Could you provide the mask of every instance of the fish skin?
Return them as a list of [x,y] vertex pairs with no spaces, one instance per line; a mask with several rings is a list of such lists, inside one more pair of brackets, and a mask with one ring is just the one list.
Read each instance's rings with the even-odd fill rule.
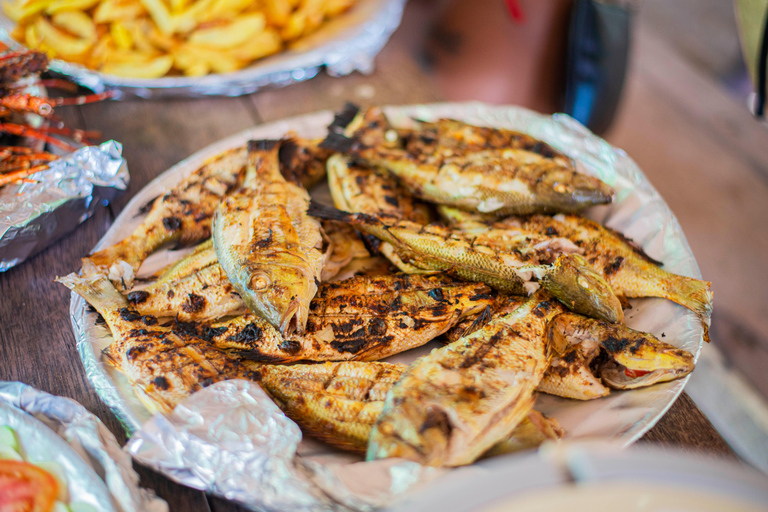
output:
[[450,344],[435,350],[411,364],[386,397],[384,408],[371,433],[366,458],[371,460],[389,457],[401,457],[431,466],[457,466],[471,463],[498,442],[506,438],[529,413],[534,402],[534,392],[548,365],[545,338],[547,323],[564,309],[554,300],[545,300],[546,294],[540,292],[511,314],[495,318],[479,330]]
[[[105,320],[112,333],[114,340],[103,352],[104,359],[126,376],[138,398],[152,412],[169,412],[182,400],[194,392],[215,382],[236,378],[253,379],[252,366],[237,357],[214,348],[196,328],[192,328],[187,324],[175,322],[161,324],[155,317],[140,314],[131,308],[127,300],[104,275],[98,272],[90,272],[82,277],[72,274],[56,280],[80,295],[94,307]],[[93,267],[86,264],[86,269]]]
[[139,314],[161,317],[174,317],[181,321],[208,321],[234,315],[240,315],[246,312],[245,304],[220,265],[212,264],[176,281],[160,281],[140,290],[134,290],[127,294],[128,301]]
[[147,216],[134,233],[117,244],[95,253],[85,258],[105,272],[120,290],[129,289],[142,262],[152,253],[164,244],[175,242],[182,246],[193,245],[211,236],[211,220],[221,198],[241,185],[245,175],[246,153],[244,148],[237,148],[223,153],[207,161],[199,168],[166,193],[155,200]]
[[160,270],[149,278],[155,280],[153,285],[160,285],[179,281],[196,273],[212,265],[217,263],[216,255],[213,246],[213,239],[209,239],[196,246],[192,253]]
[[583,217],[575,215],[557,215],[553,217],[537,215],[528,217],[508,219],[502,222],[531,230],[568,238],[584,251],[584,256],[593,267],[604,276],[607,282],[618,296],[630,298],[649,297],[659,297],[668,299],[687,308],[697,315],[703,326],[705,341],[709,341],[709,327],[711,319],[713,295],[710,282],[670,273],[662,269],[659,262],[651,258],[630,240],[621,234]]
[[[350,138],[343,133],[331,131],[321,146],[346,154],[368,165],[385,168],[416,196],[429,201],[497,215],[556,212],[574,212],[593,205],[610,203],[614,191],[596,178],[579,173],[568,160],[554,156],[550,157],[518,147],[508,147],[461,152],[462,143],[449,147],[436,146],[423,152],[417,147],[391,147],[367,140],[357,132]],[[419,138],[418,132],[413,136]]]
[[[332,445],[352,452],[365,453],[372,427],[383,408],[386,395],[405,370],[406,365],[381,362],[334,362],[325,364],[265,365],[258,369],[261,387],[269,394],[289,417],[302,427],[304,432]],[[497,455],[534,447],[549,439],[560,439],[564,433],[555,420],[545,417],[537,411],[531,411],[507,439],[492,448],[486,456]]]
[[223,200],[216,211],[213,224],[213,242],[218,261],[249,309],[274,325],[284,335],[304,332],[309,304],[316,291],[326,256],[322,251],[323,239],[319,222],[305,214],[310,197],[306,190],[285,180],[279,171],[278,151],[280,146],[279,141],[250,141],[248,171],[243,187]]
[[[587,314],[593,314],[612,322],[624,320],[621,305],[601,276],[575,254],[560,254],[552,265],[538,265],[534,262],[522,260],[520,252],[507,252],[494,246],[484,245],[476,236],[435,224],[425,226],[384,214],[371,215],[359,213],[353,214],[328,207],[312,201],[308,213],[324,219],[348,222],[360,231],[375,236],[392,247],[392,252],[383,252],[398,268],[407,273],[435,273],[444,272],[464,280],[483,282],[498,290],[519,295],[530,295],[542,285],[550,291],[570,309]],[[539,283],[533,279],[538,276]]]
[[266,363],[286,363],[302,361],[378,360],[422,345],[444,332],[466,316],[484,309],[492,301],[484,284],[459,282],[442,276],[434,277],[399,275],[374,277],[356,277],[337,283],[323,283],[311,304],[305,333],[300,336],[285,337],[263,336],[263,326],[250,326],[254,315],[247,315],[226,323],[226,329],[220,331],[217,323],[210,327],[218,332],[212,336],[211,342],[219,348],[232,351],[244,358]]
[[[550,327],[550,342],[554,357],[551,366],[539,386],[539,391],[564,397],[585,400],[607,395],[610,389],[634,389],[681,378],[689,374],[694,368],[693,354],[661,341],[651,334],[638,331],[622,326],[567,313],[563,313],[554,319]],[[633,377],[624,372],[640,372]]]

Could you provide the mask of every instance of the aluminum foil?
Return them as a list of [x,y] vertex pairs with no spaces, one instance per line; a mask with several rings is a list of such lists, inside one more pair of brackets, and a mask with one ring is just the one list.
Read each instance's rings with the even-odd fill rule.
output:
[[[385,108],[393,123],[407,125],[412,118],[427,119],[451,117],[477,124],[517,129],[542,139],[576,159],[582,171],[597,176],[617,189],[616,203],[590,210],[587,215],[627,234],[672,272],[700,278],[698,267],[678,223],[670,209],[635,164],[623,151],[612,147],[566,115],[543,116],[521,108],[492,106],[475,103],[452,103]],[[100,351],[112,342],[108,329],[95,323],[96,315],[86,311],[84,299],[72,294],[71,315],[78,346],[88,377],[99,393],[138,441],[128,448],[145,463],[185,484],[215,492],[235,488],[251,494],[237,499],[256,509],[269,509],[269,500],[286,499],[284,491],[275,497],[275,486],[263,487],[258,482],[270,478],[263,473],[238,472],[225,482],[216,479],[215,465],[211,462],[217,440],[230,435],[239,440],[245,435],[228,422],[228,408],[214,409],[201,391],[184,401],[184,410],[196,411],[194,437],[205,439],[212,456],[181,459],[178,453],[190,451],[191,439],[189,422],[157,417],[150,422],[151,414],[138,400],[123,375],[101,362]],[[338,506],[361,511],[379,507],[430,479],[442,478],[443,472],[426,469],[416,464],[395,460],[363,463],[359,457],[335,450],[306,437],[296,446],[290,478],[307,477],[323,493],[317,504],[322,507],[328,498]],[[585,402],[540,395],[535,408],[557,418],[566,431],[566,439],[580,440],[589,439],[613,440],[624,447],[638,439],[658,421],[683,390],[687,378],[643,389],[613,393],[606,398]],[[225,150],[244,145],[250,138],[275,138],[292,129],[304,137],[322,137],[333,116],[331,112],[321,112],[258,126],[209,146],[160,175],[133,198],[95,249],[107,247],[129,235],[142,220],[138,213],[141,207],[200,166],[203,161]],[[640,299],[631,301],[634,308],[626,313],[628,326],[653,333],[668,342],[698,355],[703,342],[701,325],[695,315],[684,308],[662,299]],[[265,425],[278,412],[254,390],[248,399],[234,383],[214,384]],[[180,251],[159,251],[147,260],[138,274],[147,275],[185,255]],[[284,432],[277,428],[266,436],[249,437],[250,442],[261,441],[243,456],[242,467],[253,452],[266,453]],[[408,363],[435,347],[430,344],[389,359]],[[292,457],[290,445],[282,445],[281,457]],[[152,451],[145,451],[142,443],[152,441]],[[196,474],[212,476],[216,481],[199,479]],[[466,469],[447,472],[448,476]]]
[[[192,77],[175,76],[152,79],[128,78],[104,74],[76,64],[54,59],[49,63],[49,69],[67,76],[76,82],[96,92],[107,90],[118,90],[127,95],[148,98],[176,96],[204,96],[208,95],[237,96],[251,93],[268,86],[283,86],[313,78],[323,66],[331,76],[342,76],[357,71],[368,73],[372,71],[374,58],[384,46],[400,22],[405,0],[362,0],[341,16],[331,20],[316,32],[298,41],[284,52],[259,60],[247,67],[231,73]],[[15,27],[12,21],[0,12],[0,39],[13,45],[17,45],[8,34]]]
[[31,176],[30,181],[0,188],[0,272],[5,271],[37,253],[72,230],[86,219],[92,215],[98,205],[112,200],[127,189],[129,178],[128,169],[121,155],[122,146],[113,140],[97,146],[87,146],[50,163],[48,168]]
[[78,502],[87,504],[101,512],[168,512],[168,505],[150,491],[139,487],[139,478],[133,469],[131,458],[121,449],[112,433],[92,414],[81,405],[71,399],[54,396],[18,382],[0,382],[0,425],[12,427],[18,438],[26,460],[32,463],[54,461],[61,467],[66,478],[70,503]]

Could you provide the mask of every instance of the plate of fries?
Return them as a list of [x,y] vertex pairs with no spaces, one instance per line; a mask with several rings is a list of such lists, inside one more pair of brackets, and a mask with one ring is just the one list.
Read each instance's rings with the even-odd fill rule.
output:
[[342,76],[357,70],[370,71],[373,60],[400,22],[404,0],[4,0],[0,23],[4,40],[46,52],[52,58],[50,68],[97,92],[113,88],[138,97],[219,95],[232,96],[248,94],[268,85],[285,85],[314,77],[323,66],[333,76]]

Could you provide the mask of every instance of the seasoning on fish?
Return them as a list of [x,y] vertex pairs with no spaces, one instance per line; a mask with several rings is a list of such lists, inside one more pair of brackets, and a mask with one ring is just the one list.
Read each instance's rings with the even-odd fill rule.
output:
[[127,300],[102,273],[94,272],[87,263],[85,277],[70,274],[57,280],[80,295],[94,307],[105,320],[112,333],[114,340],[104,351],[104,359],[127,377],[140,401],[152,412],[170,412],[177,403],[195,391],[221,380],[236,378],[252,379],[254,375],[249,368],[249,363],[240,361],[238,357],[218,350],[205,340],[206,333],[198,332],[195,325],[173,322],[161,325],[155,317],[142,315],[131,308]]
[[108,274],[119,290],[129,289],[142,262],[152,253],[166,243],[176,242],[181,246],[188,246],[202,241],[211,236],[211,219],[222,198],[241,184],[245,175],[246,151],[241,147],[221,154],[211,159],[165,194],[155,199],[146,218],[133,234],[117,244],[93,254],[86,258]]
[[399,456],[430,466],[457,466],[471,463],[498,442],[506,438],[529,413],[534,402],[534,392],[548,365],[545,338],[547,323],[564,309],[556,302],[548,299],[541,291],[509,315],[495,318],[479,330],[450,344],[435,350],[411,364],[386,397],[384,408],[371,433],[367,454],[368,460]]
[[643,250],[621,234],[584,217],[573,215],[558,215],[554,217],[537,215],[518,219],[507,219],[504,223],[555,236],[568,238],[581,248],[587,261],[602,275],[617,295],[628,298],[651,297],[662,297],[681,305],[695,313],[701,321],[704,331],[704,340],[709,341],[709,329],[713,295],[710,282],[670,273],[662,269],[659,262],[649,257]]
[[274,325],[284,335],[304,332],[310,302],[317,290],[326,256],[321,251],[323,240],[319,222],[305,214],[310,197],[305,189],[286,181],[280,173],[278,159],[279,141],[251,141],[248,145],[248,171],[242,188],[223,200],[216,212],[213,225],[213,241],[218,261],[249,309]]
[[552,265],[536,265],[520,259],[520,255],[484,245],[474,237],[437,225],[425,226],[383,214],[371,215],[359,213],[353,214],[334,209],[312,201],[308,213],[326,219],[348,222],[360,231],[373,235],[391,246],[392,252],[384,251],[382,247],[383,254],[405,273],[435,273],[444,272],[465,280],[483,282],[498,290],[520,295],[528,295],[539,289],[540,283],[549,290],[570,309],[614,322],[624,320],[621,305],[605,281],[583,260],[575,258],[576,254],[560,255]]
[[[326,364],[266,365],[259,368],[260,383],[287,415],[302,427],[306,433],[337,447],[354,452],[365,453],[371,429],[376,419],[382,411],[386,395],[405,370],[405,365],[380,362],[335,362]],[[485,456],[498,455],[535,447],[547,440],[557,440],[565,434],[556,421],[532,410],[507,439],[494,446]]]
[[587,400],[607,395],[612,389],[634,389],[681,378],[689,374],[694,368],[693,355],[659,340],[651,334],[636,331],[625,326],[613,324],[568,313],[563,313],[554,319],[550,327],[550,343],[555,356],[538,389],[539,391],[568,398]]
[[[437,145],[423,151],[413,146],[395,147],[370,142],[366,140],[364,127],[349,138],[337,131],[331,131],[321,146],[350,156],[368,165],[385,168],[416,196],[429,201],[497,215],[556,212],[575,212],[593,205],[610,203],[614,191],[596,178],[579,173],[568,160],[547,151],[536,152],[518,147],[511,147],[464,152],[461,144],[450,146]],[[417,130],[413,137],[421,136]]]
[[323,283],[312,302],[304,335],[281,338],[261,336],[261,331],[249,327],[253,315],[247,315],[226,323],[226,329],[220,329],[217,323],[210,327],[217,331],[211,342],[218,347],[234,351],[242,357],[265,363],[285,363],[299,361],[378,360],[423,345],[450,328],[466,316],[475,314],[488,306],[492,300],[488,294],[490,290],[483,284],[458,282],[446,277],[431,277],[400,275],[389,275],[377,277],[356,277],[337,283]]

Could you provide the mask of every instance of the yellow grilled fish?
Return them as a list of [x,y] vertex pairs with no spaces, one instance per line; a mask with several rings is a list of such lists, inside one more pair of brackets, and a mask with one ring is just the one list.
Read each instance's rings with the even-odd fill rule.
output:
[[286,181],[280,173],[278,159],[279,141],[250,141],[248,147],[249,154],[248,171],[243,188],[224,199],[217,209],[213,224],[213,243],[219,263],[249,309],[274,325],[284,335],[304,332],[310,302],[317,290],[326,256],[321,251],[323,240],[319,222],[305,214],[310,197],[305,189]]
[[254,375],[249,368],[249,363],[240,361],[237,356],[223,352],[213,347],[205,338],[208,334],[199,331],[188,324],[172,322],[161,324],[155,317],[142,315],[131,308],[126,299],[103,274],[96,272],[87,263],[85,269],[88,273],[83,277],[71,274],[57,280],[80,295],[94,307],[104,318],[113,335],[114,341],[104,352],[104,358],[126,376],[137,396],[150,411],[170,412],[177,403],[195,391],[221,380],[236,378],[252,379]]
[[633,389],[682,378],[694,370],[693,354],[661,341],[651,334],[641,332],[622,326],[567,313],[563,313],[554,319],[550,327],[550,341],[554,354],[554,358],[538,389],[543,392],[569,398],[585,400],[607,395],[612,389]]
[[[364,126],[349,137],[339,131],[331,130],[321,147],[344,153],[371,166],[383,167],[396,176],[400,182],[418,197],[435,203],[452,205],[474,211],[503,215],[546,212],[575,212],[592,205],[610,203],[614,191],[596,178],[577,172],[571,162],[557,154],[544,149],[546,145],[542,142],[539,153],[529,144],[500,148],[466,151],[464,147],[473,146],[473,142],[442,146],[438,137],[434,146],[410,145],[398,146],[397,141],[385,145],[378,143],[378,139],[367,140]],[[464,136],[464,130],[452,128],[451,136]],[[418,141],[421,134],[417,132],[411,136]],[[473,135],[471,128],[467,133]],[[393,131],[395,138],[400,137]]]
[[305,333],[300,336],[278,338],[271,336],[263,337],[259,326],[251,328],[252,315],[247,315],[220,325],[214,324],[209,327],[214,330],[211,341],[217,347],[234,351],[243,357],[261,362],[282,363],[301,361],[358,360],[378,360],[422,345],[444,332],[468,315],[472,315],[484,309],[491,303],[490,291],[484,284],[459,282],[443,276],[430,277],[402,275],[390,275],[374,277],[356,277],[336,283],[322,283],[316,297],[312,300]]
[[617,295],[628,298],[651,297],[662,297],[688,308],[698,316],[704,328],[704,340],[709,341],[708,333],[712,308],[713,295],[710,282],[673,274],[662,269],[659,262],[651,258],[640,248],[622,235],[593,221],[577,215],[558,215],[554,217],[537,215],[518,219],[507,219],[502,223],[553,236],[568,238],[580,248],[588,262],[603,276]]
[[381,247],[383,254],[399,268],[406,273],[431,273],[444,272],[465,280],[483,282],[496,289],[514,294],[528,295],[539,288],[540,283],[572,310],[614,322],[623,321],[623,312],[620,303],[604,280],[576,254],[560,254],[551,265],[538,265],[522,260],[520,254],[505,251],[479,243],[477,238],[439,225],[425,226],[383,214],[372,215],[359,213],[352,214],[324,206],[314,201],[310,205],[309,214],[325,219],[348,222],[361,231],[372,235],[389,244],[393,251],[387,252]]
[[[371,430],[384,405],[385,396],[406,369],[405,365],[380,362],[336,362],[321,364],[283,366],[279,365],[264,365],[258,371],[261,387],[271,395],[287,416],[299,424],[306,433],[337,447],[350,451],[364,453],[366,449]],[[509,438],[492,447],[486,456],[503,454],[535,447],[547,440],[555,440],[562,437],[563,432],[558,423],[536,411],[531,411],[528,416],[516,427]]]
[[498,442],[506,438],[531,410],[535,391],[548,365],[545,338],[547,323],[564,309],[555,301],[545,299],[546,295],[540,292],[510,314],[493,319],[478,331],[434,351],[411,364],[386,397],[384,408],[371,433],[367,454],[368,460],[390,457],[401,457],[431,466],[457,466],[471,463]]
[[146,218],[133,234],[117,244],[96,253],[86,258],[106,273],[120,290],[129,289],[139,268],[146,257],[166,243],[175,242],[182,246],[191,245],[211,236],[211,219],[222,198],[241,184],[245,175],[246,151],[242,148],[237,148],[212,158],[165,194],[155,199]]

